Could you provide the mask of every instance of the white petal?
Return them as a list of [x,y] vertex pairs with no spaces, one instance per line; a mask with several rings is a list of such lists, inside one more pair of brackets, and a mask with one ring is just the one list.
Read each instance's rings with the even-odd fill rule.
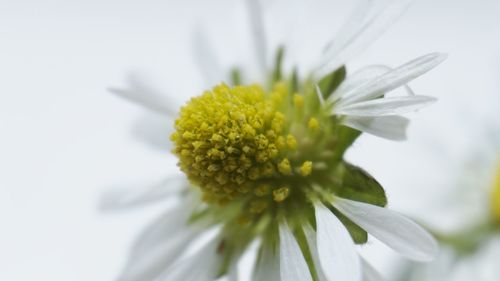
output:
[[321,267],[328,280],[361,281],[361,267],[358,254],[356,253],[354,243],[348,231],[342,223],[330,210],[320,203],[315,205],[315,209],[317,229],[317,244]]
[[211,281],[215,280],[222,261],[222,256],[217,254],[217,248],[220,242],[218,239],[214,239],[205,246],[197,253],[172,265],[166,270],[163,273],[159,278],[153,280],[160,281]]
[[338,106],[333,109],[333,113],[337,115],[360,116],[382,116],[402,114],[418,110],[436,101],[436,98],[425,96],[405,96],[403,97],[394,97],[380,98],[373,100],[359,102],[344,106]]
[[173,119],[176,118],[178,108],[167,95],[147,85],[140,76],[135,73],[130,73],[127,79],[129,85],[127,89],[115,88],[108,88],[110,92],[130,101],[143,106],[146,108],[158,113],[165,115]]
[[438,252],[438,245],[434,238],[424,229],[409,219],[402,215],[388,209],[360,202],[340,198],[336,198],[333,203],[335,207],[350,219],[376,238],[402,255],[414,260],[423,261],[429,261],[433,259]]
[[286,281],[313,281],[307,264],[300,248],[293,234],[286,223],[282,223],[279,228],[280,240],[280,274],[281,280]]
[[339,86],[335,92],[329,97],[328,101],[333,103],[334,102],[341,98],[348,98],[348,94],[351,93],[351,90],[362,85],[379,76],[391,70],[391,68],[387,66],[381,65],[370,65],[360,69],[353,73],[347,76],[343,82]]
[[238,263],[237,261],[233,261],[230,266],[227,275],[227,281],[238,281],[240,280],[239,277]]
[[130,256],[137,256],[148,252],[162,243],[168,238],[176,236],[180,231],[197,233],[196,228],[190,227],[188,231],[187,221],[192,212],[194,205],[193,207],[189,201],[184,200],[174,208],[167,211],[147,226],[136,239],[131,250]]
[[145,186],[135,186],[110,190],[104,193],[101,198],[99,204],[100,209],[104,211],[112,211],[125,209],[138,206],[143,206],[155,202],[163,200],[166,198],[177,194],[184,189],[185,189],[188,184],[184,176],[173,176],[159,182],[143,185]]
[[363,281],[383,281],[384,279],[378,271],[370,264],[363,258],[361,258],[363,270]]
[[161,275],[163,271],[171,266],[178,258],[198,233],[192,229],[188,228],[183,228],[174,233],[176,234],[163,237],[161,241],[156,241],[156,244],[148,246],[148,251],[141,250],[141,251],[132,252],[131,256],[119,278],[118,281],[135,281],[152,280]]
[[361,84],[360,86],[354,88],[348,92],[344,93],[345,98],[338,102],[337,106],[352,104],[359,101],[365,101],[374,99],[381,96],[390,91],[406,84],[410,81],[422,75],[438,65],[446,59],[446,55],[438,53],[434,53],[425,55],[409,62],[399,67],[389,71],[377,77],[366,83]]
[[328,280],[325,275],[321,266],[318,250],[317,243],[316,233],[312,228],[311,226],[307,224],[303,227],[304,233],[308,243],[309,249],[311,253],[313,261],[315,265],[316,271],[318,278],[319,281],[328,281]]
[[406,132],[409,122],[407,118],[400,116],[395,115],[395,116],[368,117],[350,116],[347,117],[342,121],[344,125],[364,132],[390,140],[401,141],[406,139]]
[[224,80],[226,74],[224,72],[221,67],[213,46],[207,37],[206,32],[201,26],[197,27],[194,33],[193,44],[193,49],[195,58],[199,68],[203,76],[206,81],[207,87],[212,87],[217,84]]
[[384,33],[384,32],[407,8],[412,0],[363,0],[359,5],[351,16],[342,27],[339,32],[328,46],[322,59],[322,63],[318,67],[319,70],[318,75],[321,77],[343,65],[350,59],[365,49]]
[[[329,97],[328,102],[334,103],[335,102],[342,98],[345,99],[349,97],[349,93],[350,94],[354,93],[351,90],[364,84],[369,82],[374,79],[384,74],[393,69],[391,67],[384,65],[370,65],[364,67],[349,75],[346,78],[340,85],[336,91]],[[415,95],[414,91],[407,85],[403,85],[408,95]]]
[[260,68],[263,74],[267,74],[267,40],[264,25],[262,9],[261,5],[260,0],[248,0],[246,1],[249,14],[251,28],[257,60]]
[[280,270],[279,257],[277,254],[277,249],[273,249],[271,246],[263,244],[261,247],[260,251],[255,268],[252,279],[250,280],[257,281],[280,280]]

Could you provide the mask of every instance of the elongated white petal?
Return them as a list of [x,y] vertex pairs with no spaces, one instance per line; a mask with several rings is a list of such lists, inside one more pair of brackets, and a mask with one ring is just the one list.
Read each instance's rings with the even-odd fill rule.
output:
[[279,257],[277,253],[277,249],[273,249],[270,245],[263,244],[261,247],[259,256],[258,256],[253,276],[251,280],[256,281],[280,280],[280,264]]
[[363,281],[383,281],[384,279],[378,271],[370,264],[363,258],[361,258],[362,265],[363,271]]
[[349,233],[345,227],[341,222],[330,210],[320,203],[315,205],[315,212],[317,227],[317,243],[318,251],[321,267],[328,280],[361,281],[361,267],[358,254],[356,253],[354,243]]
[[365,67],[364,67],[349,75],[347,75],[346,79],[342,82],[334,93],[329,97],[328,101],[333,103],[342,98],[349,98],[348,94],[352,93],[351,90],[362,85],[379,76],[391,70],[391,68],[387,66],[381,65],[370,65]]
[[333,109],[333,113],[337,115],[358,116],[382,116],[402,114],[418,110],[436,101],[436,98],[425,96],[405,96],[403,97],[398,97],[378,98],[378,99],[360,102],[345,106],[339,106]]
[[362,51],[375,41],[407,8],[412,0],[370,0],[372,1],[363,0],[355,10],[351,17],[342,27],[340,31],[335,37],[333,41],[329,43],[318,69],[318,74],[320,77],[334,70],[343,65],[350,59]]
[[328,281],[328,280],[323,271],[320,261],[317,244],[317,240],[316,233],[312,228],[311,226],[307,224],[303,228],[305,236],[306,237],[310,252],[311,252],[312,258],[315,265],[316,271],[318,277],[318,281]]
[[238,281],[240,280],[239,276],[238,263],[237,261],[233,261],[230,266],[229,269],[227,276],[227,281]]
[[282,223],[279,228],[280,238],[280,280],[287,281],[313,281],[308,267],[304,257],[298,244],[293,234],[286,223]]
[[215,280],[222,261],[222,256],[217,254],[217,248],[220,242],[217,238],[210,242],[197,253],[172,265],[166,270],[162,274],[159,278],[153,280],[157,281],[211,281]]
[[249,13],[250,22],[252,35],[253,36],[254,46],[256,53],[257,60],[260,68],[263,74],[267,74],[267,41],[263,18],[263,13],[261,5],[260,0],[246,0]]
[[222,81],[226,78],[224,71],[223,71],[218,59],[214,48],[210,41],[207,37],[206,32],[202,27],[197,27],[194,33],[193,44],[193,50],[196,61],[201,72],[203,76],[206,81],[207,87],[212,87]]
[[[369,82],[380,75],[384,74],[393,69],[391,67],[384,65],[371,65],[364,67],[349,75],[346,78],[340,85],[336,91],[329,97],[328,101],[332,103],[336,102],[340,99],[345,99],[349,97],[349,93],[350,94],[354,93],[351,90],[364,84]],[[403,85],[408,95],[415,95],[414,91],[407,85]]]
[[116,95],[160,114],[165,115],[173,119],[177,116],[177,107],[167,95],[147,85],[139,75],[132,73],[127,78],[128,88],[110,88],[107,90]]
[[406,132],[409,122],[407,118],[400,116],[394,115],[396,116],[367,117],[351,116],[347,117],[342,121],[344,125],[361,131],[367,133],[390,140],[401,141],[406,139]]
[[126,209],[133,207],[147,205],[147,204],[163,200],[168,197],[178,194],[182,190],[186,188],[187,182],[184,176],[173,176],[159,182],[143,185],[145,186],[137,186],[115,189],[105,192],[102,196],[99,204],[102,211],[112,211]]
[[420,226],[404,216],[388,209],[360,202],[340,198],[336,198],[333,203],[335,207],[350,219],[376,238],[402,255],[414,260],[423,261],[430,261],[435,257],[438,251],[438,246],[434,238]]
[[386,93],[406,84],[410,81],[422,75],[438,65],[446,59],[446,55],[438,53],[432,53],[413,60],[401,66],[387,72],[375,78],[370,81],[352,89],[344,94],[345,98],[338,102],[337,106],[345,105],[349,105],[359,101],[368,101],[382,96]]
[[192,229],[184,227],[173,234],[163,237],[160,241],[155,241],[154,247],[150,244],[147,251],[144,250],[144,245],[140,248],[132,252],[130,258],[117,281],[135,281],[152,280],[162,274],[162,272],[173,264],[183,252],[187,246],[198,233],[199,232]]

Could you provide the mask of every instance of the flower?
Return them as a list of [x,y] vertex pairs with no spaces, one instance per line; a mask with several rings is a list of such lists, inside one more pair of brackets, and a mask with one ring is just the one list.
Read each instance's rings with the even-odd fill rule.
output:
[[[182,107],[176,119],[171,139],[174,145],[173,152],[179,159],[178,166],[188,179],[172,178],[145,191],[117,193],[105,197],[103,205],[109,209],[148,202],[169,196],[177,196],[180,201],[178,207],[153,223],[138,240],[120,280],[214,280],[222,275],[237,281],[237,262],[257,242],[259,251],[252,280],[381,280],[380,276],[356,251],[355,244],[365,244],[370,234],[408,258],[421,261],[431,260],[437,252],[437,246],[431,235],[409,219],[386,208],[387,200],[383,187],[365,171],[343,160],[344,153],[363,132],[395,140],[404,140],[408,120],[399,115],[419,109],[433,102],[434,98],[420,95],[388,96],[391,91],[406,84],[441,63],[446,56],[436,53],[423,56],[394,69],[384,66],[368,66],[348,76],[344,65],[347,60],[373,40],[406,8],[407,1],[387,1],[364,3],[355,12],[356,16],[326,49],[318,66],[303,78],[296,69],[287,73],[282,67],[286,48],[278,48],[275,66],[267,71],[266,41],[259,2],[248,0],[248,5],[253,25],[258,57],[265,80],[253,84],[244,81],[241,69],[233,69],[231,79],[214,86]],[[143,98],[128,91],[113,89],[114,93],[140,102],[157,111],[167,112],[170,107],[153,96]],[[194,254],[185,253],[184,249],[209,232],[213,235]]]
[[[488,108],[483,105],[481,114],[471,114],[470,108],[460,114],[467,113],[469,121],[474,120],[474,116],[481,118],[470,123],[472,127],[464,129],[472,135],[460,148],[460,152],[453,152],[449,149],[444,148],[437,156],[445,160],[443,172],[448,179],[443,189],[445,193],[438,197],[441,203],[430,211],[428,216],[422,215],[421,219],[425,220],[441,245],[442,251],[435,262],[427,265],[410,263],[405,266],[396,280],[414,281],[437,280],[447,280],[451,281],[466,280],[475,280],[490,281],[497,280],[500,273],[497,263],[500,252],[500,131],[498,127],[499,114],[497,108],[493,107],[493,116],[489,116]],[[497,96],[487,101],[496,107],[499,100]],[[437,213],[444,214],[437,219],[433,219]],[[432,177],[433,182],[439,182]]]

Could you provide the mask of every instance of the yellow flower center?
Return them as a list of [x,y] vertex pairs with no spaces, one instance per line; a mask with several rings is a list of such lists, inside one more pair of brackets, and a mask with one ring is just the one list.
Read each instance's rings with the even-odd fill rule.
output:
[[197,97],[192,99],[181,109],[179,118],[175,122],[176,132],[170,137],[175,144],[174,152],[179,158],[179,167],[188,177],[193,184],[200,187],[207,202],[225,203],[238,198],[247,198],[250,202],[252,212],[262,212],[269,204],[282,202],[290,196],[293,188],[297,188],[298,180],[308,178],[314,171],[314,155],[307,152],[314,149],[310,141],[320,135],[320,123],[328,121],[327,115],[322,116],[320,110],[309,110],[306,105],[307,100],[300,94],[292,94],[285,83],[277,83],[272,90],[267,92],[259,85],[229,87],[223,83]]
[[492,194],[491,201],[492,214],[495,221],[500,222],[500,160],[497,165],[495,174],[494,178]]

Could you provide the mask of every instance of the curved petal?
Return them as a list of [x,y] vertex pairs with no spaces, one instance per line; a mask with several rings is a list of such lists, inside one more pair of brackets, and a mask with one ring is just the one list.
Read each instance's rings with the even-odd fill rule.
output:
[[395,116],[367,117],[351,116],[347,116],[342,122],[343,125],[380,137],[391,140],[399,141],[406,140],[406,131],[409,124],[409,120],[404,117],[395,115]]
[[185,177],[181,175],[173,176],[158,182],[138,187],[137,186],[117,189],[109,190],[102,195],[99,204],[100,211],[113,211],[131,208],[132,207],[143,206],[155,202],[163,200],[166,198],[177,194],[181,191],[186,188],[187,184]]
[[371,81],[362,84],[343,94],[346,97],[337,103],[337,106],[349,105],[361,101],[368,101],[382,96],[386,93],[399,87],[404,85],[427,72],[435,67],[445,60],[447,56],[445,54],[437,53],[432,53],[420,57],[398,67],[372,79]]
[[415,111],[435,102],[437,99],[432,97],[424,96],[406,96],[402,97],[392,97],[380,98],[373,100],[359,102],[344,106],[340,106],[333,108],[333,114],[337,115],[358,116],[379,116],[396,115]]
[[285,223],[281,224],[279,228],[280,240],[280,274],[281,280],[286,281],[313,281],[307,264],[300,248],[293,234],[288,226],[285,221]]
[[[353,93],[351,90],[364,84],[369,82],[374,79],[384,74],[393,69],[391,67],[384,65],[370,65],[364,67],[349,75],[346,78],[340,85],[336,91],[329,97],[328,101],[332,103],[336,102],[340,99],[345,99],[349,98],[349,95]],[[408,85],[403,85],[408,95],[412,96],[416,94],[413,91]]]
[[349,93],[352,93],[351,90],[362,85],[379,76],[386,73],[392,69],[388,66],[380,65],[370,65],[365,67],[364,67],[349,75],[346,78],[339,86],[335,92],[329,97],[328,101],[333,103],[340,99],[347,98],[349,97]]
[[348,231],[342,223],[330,210],[320,203],[315,205],[315,210],[317,229],[317,245],[320,262],[323,271],[328,280],[361,281],[361,267],[358,254],[356,253],[354,243]]
[[350,219],[376,238],[402,255],[414,260],[423,261],[430,261],[438,254],[438,245],[434,238],[424,229],[409,219],[398,213],[384,208],[365,203],[345,199],[337,197],[332,204],[340,211]]
[[127,78],[127,81],[129,85],[127,89],[119,88],[109,88],[108,90],[112,93],[118,96],[137,104],[144,106],[144,107],[160,114],[165,115],[173,119],[177,116],[177,108],[173,102],[169,99],[167,95],[147,85],[139,75],[135,73],[130,73]]
[[257,261],[253,275],[251,280],[257,281],[280,280],[280,266],[279,257],[277,254],[276,250],[269,246],[263,244],[261,247],[259,257],[258,255]]
[[363,0],[343,26],[335,37],[333,41],[328,44],[318,68],[318,75],[321,77],[343,65],[350,59],[365,49],[384,33],[388,28],[409,6],[411,0]]
[[362,265],[363,271],[363,281],[383,281],[384,279],[378,271],[370,264],[363,258],[361,258]]

